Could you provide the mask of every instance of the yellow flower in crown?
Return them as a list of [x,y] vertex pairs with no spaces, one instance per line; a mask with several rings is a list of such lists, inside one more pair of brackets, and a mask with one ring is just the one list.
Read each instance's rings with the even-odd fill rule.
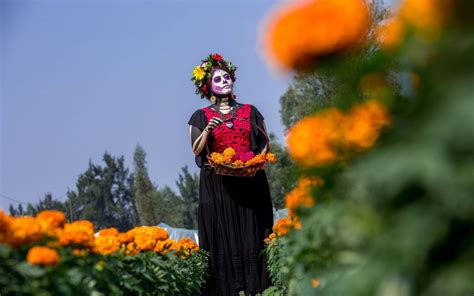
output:
[[203,70],[201,66],[196,66],[193,71],[193,77],[197,80],[201,80],[203,79],[205,75],[205,71]]

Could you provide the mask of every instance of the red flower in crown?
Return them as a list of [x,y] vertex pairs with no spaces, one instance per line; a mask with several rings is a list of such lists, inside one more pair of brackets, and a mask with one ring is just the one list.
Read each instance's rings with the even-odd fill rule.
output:
[[205,94],[207,94],[207,86],[208,85],[204,84],[202,89]]
[[218,54],[213,54],[211,57],[216,60],[218,61],[222,60],[222,56]]

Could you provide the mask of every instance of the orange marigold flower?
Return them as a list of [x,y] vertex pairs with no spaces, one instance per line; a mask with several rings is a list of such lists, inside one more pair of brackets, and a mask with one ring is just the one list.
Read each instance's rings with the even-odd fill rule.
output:
[[65,215],[63,212],[55,210],[43,210],[36,215],[36,218],[41,221],[43,221],[47,224],[49,228],[58,228],[63,227],[64,224],[66,220]]
[[403,0],[401,3],[399,13],[400,17],[406,22],[411,25],[426,37],[435,37],[438,35],[447,13],[449,9],[448,2],[450,1],[436,0]]
[[7,241],[7,240],[10,236],[10,225],[14,218],[4,213],[3,210],[0,209],[0,243],[8,242]]
[[119,242],[119,243],[123,244],[121,243],[128,243],[133,241],[134,237],[127,232],[128,233],[119,233],[117,237]]
[[285,68],[299,70],[307,68],[319,57],[340,52],[353,47],[365,38],[370,24],[370,16],[368,7],[365,0],[307,0],[305,1],[291,1],[285,4],[277,10],[266,20],[261,29],[260,38],[264,51],[271,63],[276,63]]
[[298,122],[289,130],[287,140],[289,153],[295,161],[304,166],[316,166],[326,164],[339,158],[336,147],[341,138],[341,123],[346,119],[338,109],[330,108],[314,115],[304,118]]
[[291,217],[295,216],[295,209],[300,206],[307,207],[312,207],[314,204],[314,200],[311,194],[311,188],[316,185],[321,186],[323,183],[322,178],[316,177],[308,178],[310,177],[300,178],[296,187],[286,195],[285,200],[285,206],[289,211],[289,216]]
[[39,246],[35,246],[30,249],[27,254],[27,260],[30,264],[47,266],[51,266],[55,265],[59,263],[60,258],[56,250],[48,248],[49,247]]
[[266,157],[266,161],[270,162],[271,163],[275,163],[277,162],[277,158],[275,154],[271,153],[267,153],[265,157]]
[[119,242],[117,237],[112,235],[107,235],[109,236],[102,235],[104,236],[98,236],[94,238],[94,245],[92,249],[93,253],[99,253],[105,255],[107,255],[115,252],[119,250]]
[[372,146],[379,135],[383,126],[389,125],[390,118],[386,109],[375,100],[372,100],[356,106],[345,115],[336,109],[331,108],[302,119],[291,128],[288,134],[288,149],[291,157],[302,166],[318,166],[327,164],[347,157],[347,152],[351,150],[366,149]]
[[320,281],[321,283],[320,279],[314,278],[313,277],[310,281],[311,285],[312,288],[316,288],[320,286]]
[[164,229],[160,227],[152,226],[140,226],[132,229],[127,232],[128,235],[132,237],[135,244],[138,250],[152,250],[155,246],[158,241],[166,240],[168,237],[168,232]]
[[119,231],[116,228],[112,227],[110,228],[109,228],[101,230],[98,232],[98,236],[117,236],[119,235]]
[[93,224],[89,221],[85,220],[81,220],[79,221],[75,221],[71,223],[66,223],[62,232],[59,237],[59,241],[63,246],[71,244],[81,244],[87,246],[91,246],[94,241],[94,228]]
[[384,107],[374,100],[372,100],[353,108],[349,115],[349,120],[346,120],[345,133],[345,139],[349,147],[349,145],[359,149],[364,149],[372,147],[379,135],[382,128],[390,123],[390,118],[388,113]]
[[236,153],[234,149],[230,147],[229,147],[224,150],[223,154],[222,154],[226,162],[228,163],[232,161],[232,159]]
[[10,225],[10,232],[9,236],[7,240],[11,245],[17,246],[38,241],[44,238],[45,231],[44,227],[36,218],[28,216],[20,216],[22,217],[17,217],[11,220]]
[[392,17],[386,21],[377,28],[376,35],[377,40],[383,49],[391,49],[395,48],[401,44],[404,35],[405,29],[405,25],[399,17]]
[[163,255],[170,251],[172,246],[176,243],[176,241],[170,238],[165,239],[167,240],[161,240],[157,242],[153,250],[155,252],[163,254]]

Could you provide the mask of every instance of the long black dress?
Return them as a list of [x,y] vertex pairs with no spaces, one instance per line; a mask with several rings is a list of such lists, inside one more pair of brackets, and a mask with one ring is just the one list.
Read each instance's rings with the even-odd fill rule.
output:
[[[200,194],[198,212],[198,231],[200,248],[209,252],[209,276],[201,295],[238,295],[238,291],[245,291],[245,295],[253,295],[261,292],[271,285],[266,266],[266,258],[261,252],[264,246],[263,240],[272,232],[273,219],[272,202],[265,170],[260,170],[255,177],[238,177],[217,175],[206,163],[207,150],[195,158],[200,170]],[[249,124],[246,128],[251,130],[247,133],[242,131],[241,135],[248,138],[239,139],[239,132],[234,133],[233,143],[238,142],[242,145],[248,143],[251,151],[258,153],[265,144],[265,138],[255,126]],[[191,117],[188,124],[203,130],[213,113],[212,106],[197,110]],[[263,117],[254,106],[237,104],[237,108],[242,108],[243,112],[237,113],[237,117],[243,117],[248,116],[250,120],[263,128]],[[220,145],[212,145],[216,138],[214,133],[218,128],[222,130],[229,128],[223,124],[214,130],[209,141],[214,150]],[[239,131],[239,123],[235,119],[233,129]],[[249,112],[244,112],[246,108]]]

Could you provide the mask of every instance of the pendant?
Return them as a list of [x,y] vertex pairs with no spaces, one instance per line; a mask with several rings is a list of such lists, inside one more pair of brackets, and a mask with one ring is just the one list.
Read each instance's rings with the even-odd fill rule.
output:
[[230,122],[230,121],[226,123],[226,125],[228,128],[232,128],[234,126],[233,122]]

